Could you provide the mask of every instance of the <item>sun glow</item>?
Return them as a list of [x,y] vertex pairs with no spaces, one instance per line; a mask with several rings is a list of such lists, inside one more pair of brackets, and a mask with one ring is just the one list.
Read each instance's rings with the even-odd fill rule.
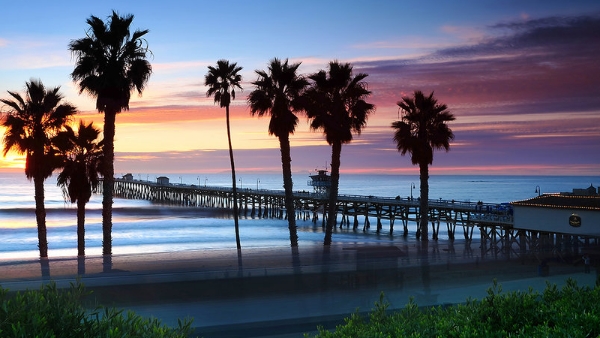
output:
[[[0,157],[0,169],[24,169],[25,167],[25,157],[22,155],[20,155],[13,151],[9,151],[5,156]],[[3,148],[2,150],[2,154],[4,152]]]

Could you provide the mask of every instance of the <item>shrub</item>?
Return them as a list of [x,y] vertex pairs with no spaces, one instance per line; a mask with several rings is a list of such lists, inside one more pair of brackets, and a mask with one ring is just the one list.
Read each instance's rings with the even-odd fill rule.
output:
[[37,290],[30,290],[22,292],[10,293],[5,289],[0,288],[0,337],[36,337],[40,338],[63,337],[138,337],[142,338],[165,337],[181,338],[190,336],[191,330],[191,320],[179,321],[177,328],[170,328],[161,324],[157,319],[147,319],[130,312],[124,313],[118,309],[97,307],[90,311],[82,306],[82,298],[88,294],[81,283],[73,284],[66,290],[59,290],[53,282]]
[[446,307],[435,307],[419,308],[411,299],[404,309],[390,313],[387,312],[388,304],[382,295],[367,319],[355,312],[332,332],[319,328],[319,332],[315,337],[469,337],[598,337],[600,333],[600,288],[579,287],[574,280],[568,280],[567,284],[561,289],[549,284],[541,295],[536,291],[502,293],[502,288],[495,282],[484,299],[480,301],[469,299],[463,304]]

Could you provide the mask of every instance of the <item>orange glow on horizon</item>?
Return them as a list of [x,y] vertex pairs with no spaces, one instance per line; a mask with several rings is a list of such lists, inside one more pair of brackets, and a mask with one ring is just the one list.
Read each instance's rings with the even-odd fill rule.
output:
[[[6,156],[0,157],[0,169],[4,169],[18,171],[22,171],[25,167],[25,156],[20,155],[13,151],[9,151]],[[3,149],[2,152],[3,154]]]

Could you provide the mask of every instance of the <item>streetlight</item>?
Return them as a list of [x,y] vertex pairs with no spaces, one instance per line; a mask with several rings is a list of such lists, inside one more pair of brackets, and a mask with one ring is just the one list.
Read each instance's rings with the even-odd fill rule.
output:
[[257,179],[257,188],[255,189],[259,190],[259,187],[260,179]]
[[207,185],[207,180],[208,180],[205,176],[205,188]]
[[541,194],[541,189],[539,185],[536,185],[536,188],[535,193],[538,193],[538,198]]
[[411,190],[411,194],[410,197],[412,201],[413,198],[413,188],[415,188],[415,186],[414,182],[411,182],[411,187],[410,185]]
[[239,179],[240,185],[240,189],[243,189],[243,183],[242,178]]
[[180,180],[180,184],[182,184],[182,178],[183,177],[179,176]]

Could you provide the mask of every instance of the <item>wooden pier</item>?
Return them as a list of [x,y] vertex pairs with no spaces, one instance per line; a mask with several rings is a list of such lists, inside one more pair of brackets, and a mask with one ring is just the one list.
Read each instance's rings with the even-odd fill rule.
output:
[[[429,217],[433,239],[439,239],[441,226],[449,239],[453,240],[460,236],[468,243],[472,242],[474,230],[478,229],[482,253],[495,255],[520,256],[534,253],[560,251],[578,251],[580,247],[589,245],[590,238],[570,235],[514,229],[512,207],[509,203],[497,204],[440,200],[429,200]],[[401,226],[402,235],[406,237],[411,230],[416,231],[419,220],[419,199],[403,198],[392,198],[369,196],[339,195],[337,206],[337,225],[357,230],[383,232],[387,230],[390,235],[394,233],[397,221]],[[116,178],[114,184],[114,196],[119,198],[148,200],[154,203],[187,207],[197,207],[223,209],[232,209],[234,204],[232,188],[224,187],[175,184],[162,184],[146,181]],[[286,219],[286,212],[283,191],[262,189],[245,189],[238,189],[238,205],[240,214],[253,217]],[[294,193],[296,218],[326,224],[328,198],[323,194],[299,191]]]

